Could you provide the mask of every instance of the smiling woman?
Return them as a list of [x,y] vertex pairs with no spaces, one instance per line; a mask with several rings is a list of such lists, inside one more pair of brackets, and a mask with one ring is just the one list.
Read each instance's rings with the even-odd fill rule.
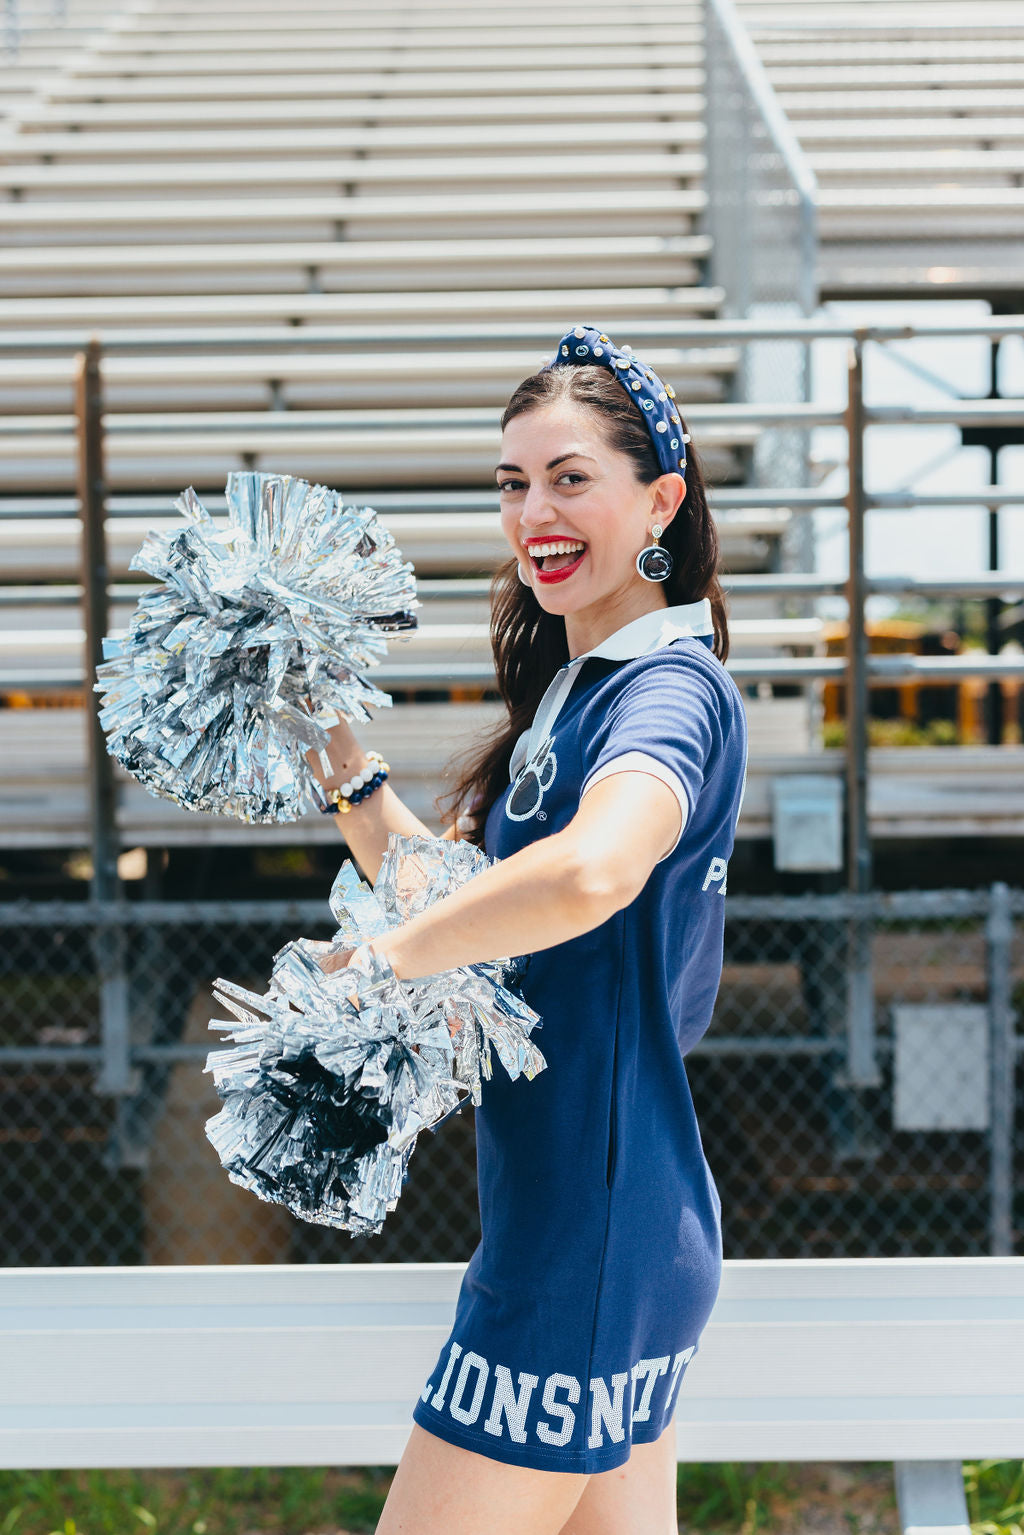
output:
[[[683,1058],[708,1028],[721,973],[726,876],[745,779],[746,729],[741,697],[723,665],[729,641],[717,572],[718,548],[696,454],[685,456],[683,424],[667,385],[584,326],[564,337],[553,364],[520,384],[505,410],[497,482],[509,558],[492,580],[492,648],[507,717],[464,765],[445,818],[496,860],[468,884],[372,943],[403,978],[512,954],[528,955],[521,994],[541,1017],[546,1070],[531,1081],[493,1074],[475,1111],[481,1238],[463,1276],[452,1327],[413,1410],[414,1428],[393,1483],[377,1535],[595,1535],[668,1535],[675,1530],[674,1405],[718,1292],[721,1269],[721,1205],[696,1122]],[[426,831],[387,783],[345,818],[345,839],[372,871],[390,832]],[[362,767],[358,742],[340,727],[337,772]]]
[[[519,384],[502,415],[502,458],[496,469],[503,532],[514,555],[497,570],[491,586],[491,633],[498,683],[508,714],[491,737],[468,754],[453,789],[443,800],[448,816],[460,815],[463,834],[480,845],[486,814],[505,786],[513,748],[532,720],[544,691],[560,666],[639,614],[706,599],[710,605],[714,653],[723,662],[728,654],[728,629],[724,598],[718,577],[719,543],[707,500],[699,453],[671,447],[672,438],[650,424],[618,377],[597,359],[544,369]],[[651,540],[653,526],[661,527],[660,543],[671,558],[671,571],[662,583],[638,579],[636,557]],[[541,564],[535,555],[557,540],[584,548],[578,560],[547,556]],[[666,471],[663,438],[686,467]],[[680,415],[680,444],[689,441]]]

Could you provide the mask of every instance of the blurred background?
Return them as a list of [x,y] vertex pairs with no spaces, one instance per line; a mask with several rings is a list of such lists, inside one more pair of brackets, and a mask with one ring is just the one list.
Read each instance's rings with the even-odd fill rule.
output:
[[251,0],[7,1],[0,84],[0,1264],[19,1265],[467,1260],[479,1238],[471,1109],[419,1138],[405,1191],[378,1238],[303,1225],[230,1184],[202,1127],[220,1105],[204,1070],[217,976],[263,991],[284,942],[333,932],[326,895],[347,850],[333,819],[262,828],[177,810],[115,770],[97,738],[90,681],[100,636],[124,627],[144,582],[127,567],[148,529],[175,527],[174,496],[190,483],[217,516],[230,469],[294,472],[376,507],[418,574],[421,625],[372,674],[394,702],[357,734],[388,758],[395,790],[433,828],[450,757],[500,712],[488,647],[488,579],[504,551],[493,484],[502,405],[572,323],[597,323],[673,382],[706,473],[721,539],[735,674],[751,720],[748,788],[729,877],[725,967],[714,1025],[686,1061],[707,1155],[723,1198],[725,1257],[1009,1254],[1024,1252],[1024,877],[1024,25],[1015,0],[727,0],[474,5]]

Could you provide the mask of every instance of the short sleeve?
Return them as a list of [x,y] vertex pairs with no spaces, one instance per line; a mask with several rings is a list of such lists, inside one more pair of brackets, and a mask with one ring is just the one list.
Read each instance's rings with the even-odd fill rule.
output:
[[722,735],[720,699],[714,687],[701,671],[679,658],[658,658],[622,681],[583,734],[581,742],[582,774],[580,798],[601,779],[626,769],[651,773],[674,791],[680,806],[682,827],[674,845],[658,862],[672,856],[692,816],[707,773],[720,753]]

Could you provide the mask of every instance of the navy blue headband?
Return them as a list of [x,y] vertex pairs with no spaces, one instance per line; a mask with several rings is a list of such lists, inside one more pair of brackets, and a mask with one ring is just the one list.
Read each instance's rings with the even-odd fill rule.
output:
[[641,409],[663,473],[674,472],[685,476],[687,435],[682,432],[680,416],[674,404],[675,390],[660,380],[653,370],[632,355],[631,347],[617,348],[605,334],[590,326],[577,326],[567,332],[560,342],[553,358],[541,371],[563,365],[594,364],[606,367],[620,382]]

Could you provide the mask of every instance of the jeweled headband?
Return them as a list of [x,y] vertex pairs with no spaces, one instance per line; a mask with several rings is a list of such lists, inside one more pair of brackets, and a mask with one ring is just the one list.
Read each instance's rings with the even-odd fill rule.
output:
[[674,472],[686,476],[686,444],[691,438],[681,430],[681,418],[674,404],[675,392],[671,386],[664,384],[653,370],[633,355],[630,347],[617,348],[605,334],[590,326],[577,326],[567,332],[560,342],[553,358],[541,371],[559,366],[593,364],[604,366],[616,377],[641,409],[663,473]]

